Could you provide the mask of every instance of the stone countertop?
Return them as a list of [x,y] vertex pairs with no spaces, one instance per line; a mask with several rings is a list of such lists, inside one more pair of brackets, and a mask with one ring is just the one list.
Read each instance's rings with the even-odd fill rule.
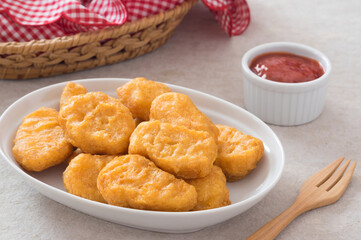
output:
[[60,82],[85,78],[108,77],[124,77],[129,78],[141,76],[158,81],[175,84],[205,92],[244,107],[241,71],[241,57],[248,49],[263,43],[275,41],[293,41],[309,45],[322,51],[330,58],[333,68],[329,85],[325,109],[319,118],[310,123],[295,127],[270,126],[280,139],[284,147],[286,158],[284,172],[278,184],[262,201],[246,212],[220,224],[190,234],[166,234],[139,230],[101,220],[73,210],[45,197],[25,183],[4,161],[0,160],[0,239],[187,239],[244,239],[289,206],[294,200],[301,185],[310,175],[340,156],[351,158],[359,162],[349,187],[342,198],[333,205],[308,212],[295,219],[276,239],[361,239],[361,164],[361,123],[361,44],[361,1],[355,0],[346,1],[322,0],[316,2],[311,0],[295,1],[278,0],[270,1],[253,0],[249,1],[252,17],[251,25],[242,35],[230,38],[225,34],[203,4],[199,3],[190,11],[167,44],[152,53],[121,63],[66,75],[30,80],[0,80],[0,114],[16,100],[26,94],[39,88]]

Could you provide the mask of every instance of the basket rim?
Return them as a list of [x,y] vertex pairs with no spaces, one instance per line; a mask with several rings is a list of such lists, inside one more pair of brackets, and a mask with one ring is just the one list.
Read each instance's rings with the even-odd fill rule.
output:
[[89,43],[102,41],[111,38],[116,38],[122,35],[134,32],[138,32],[140,30],[155,24],[156,25],[161,23],[175,16],[181,15],[182,13],[186,14],[191,7],[198,1],[196,0],[183,0],[185,1],[173,8],[163,12],[131,22],[127,22],[119,26],[113,26],[94,31],[85,32],[81,32],[73,35],[57,37],[58,38],[48,39],[34,40],[26,42],[0,42],[0,54],[11,54],[24,53],[25,48],[27,53],[35,53],[41,51],[51,51],[79,46],[79,42]]

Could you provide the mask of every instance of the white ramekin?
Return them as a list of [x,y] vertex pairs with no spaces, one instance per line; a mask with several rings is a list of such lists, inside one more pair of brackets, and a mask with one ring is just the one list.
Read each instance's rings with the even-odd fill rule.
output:
[[[315,119],[321,114],[325,102],[328,80],[331,69],[331,64],[329,60],[324,54],[317,50],[308,46],[302,44],[287,42],[274,42],[260,45],[251,49],[245,53],[242,59],[243,82],[244,94],[244,103],[247,110],[254,114],[267,123],[284,126],[290,126],[303,124],[311,121]],[[258,76],[250,70],[249,66],[252,60],[257,56],[269,52],[287,52],[317,60],[323,66],[325,73],[319,78],[308,82],[298,83],[282,83],[264,79]]]

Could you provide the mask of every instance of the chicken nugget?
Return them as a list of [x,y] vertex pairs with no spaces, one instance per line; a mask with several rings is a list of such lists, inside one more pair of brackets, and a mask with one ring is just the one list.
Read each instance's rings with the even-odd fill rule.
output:
[[139,118],[143,120],[149,120],[149,113],[152,101],[158,96],[164,93],[171,91],[169,87],[161,83],[150,80],[141,77],[139,78],[134,78],[129,82],[122,86],[117,89],[117,93],[119,98],[125,106],[129,108],[132,113],[134,118]]
[[55,109],[47,108],[41,108],[26,116],[23,120],[22,123],[18,129],[14,141],[13,153],[16,160],[23,168],[29,171],[41,171],[55,165],[59,164],[67,159],[71,154],[73,150],[73,146],[68,142],[64,136],[64,132],[58,122],[58,113]]
[[210,174],[203,178],[188,180],[185,181],[192,185],[196,188],[197,194],[197,204],[193,210],[203,210],[221,207],[226,206],[231,204],[229,197],[229,191],[226,185],[226,178],[220,167],[214,166],[211,171]]
[[129,138],[135,127],[135,124],[129,109],[122,104],[120,100],[110,97],[104,93],[100,92],[91,92],[71,97],[62,107],[59,114],[59,122],[64,129],[67,137],[70,143],[79,148],[86,153],[116,155],[126,152],[129,142]]
[[73,158],[66,169],[63,174],[63,181],[66,191],[72,194],[91,200],[106,203],[106,202],[100,193],[97,187],[97,180],[99,173],[106,165],[109,162],[115,158],[115,156],[109,155],[94,155],[81,153]]
[[163,123],[159,121],[148,121],[139,124],[131,136],[129,148],[128,150],[130,154],[138,154],[146,157],[153,161],[157,166],[163,170],[173,174],[178,177],[188,179],[204,177],[210,173],[213,164],[217,155],[217,145],[212,137],[208,132],[192,130],[182,126],[174,125],[167,123]]
[[150,111],[150,119],[174,124],[184,126],[190,129],[205,131],[209,132],[213,138],[217,141],[218,135],[218,130],[211,120],[203,113],[197,108],[188,96],[180,93],[171,92],[169,93],[165,93],[157,97],[152,103]]
[[236,181],[242,178],[251,172],[256,166],[256,165],[263,155],[264,151],[264,147],[262,141],[252,136],[248,135],[242,134],[242,132],[232,127],[221,125],[216,125],[219,130],[218,145],[218,155],[215,164],[221,168],[227,178],[227,181],[231,182]]
[[156,167],[154,163],[142,156],[138,155],[125,155],[116,158],[106,165],[101,171],[98,177],[97,184],[99,190],[106,201],[110,204],[125,207],[148,210],[171,211],[187,211],[193,209],[197,201],[197,194],[195,188],[181,179],[177,179],[172,175]]
[[73,96],[74,96],[87,93],[88,92],[86,88],[82,85],[77,83],[69,82],[68,82],[64,88],[60,99],[60,109],[65,103],[67,101]]

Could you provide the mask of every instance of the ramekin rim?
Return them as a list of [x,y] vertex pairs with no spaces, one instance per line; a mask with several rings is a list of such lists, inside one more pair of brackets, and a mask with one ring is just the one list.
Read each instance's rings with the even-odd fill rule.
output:
[[[322,84],[327,81],[332,68],[331,62],[325,54],[318,50],[314,48],[304,44],[293,42],[271,42],[258,45],[250,49],[243,55],[241,64],[242,66],[243,74],[247,74],[248,77],[255,81],[268,87],[272,87],[292,89],[298,88],[302,89],[303,88],[315,87]],[[271,48],[284,47],[282,46],[300,49],[304,50],[306,52],[312,53],[319,56],[319,58],[325,60],[325,66],[321,63],[320,63],[324,69],[324,74],[320,77],[314,80],[305,82],[297,83],[288,83],[278,82],[262,78],[253,73],[249,67],[248,63],[252,55],[256,52],[261,51],[259,54],[270,52],[272,52]]]

